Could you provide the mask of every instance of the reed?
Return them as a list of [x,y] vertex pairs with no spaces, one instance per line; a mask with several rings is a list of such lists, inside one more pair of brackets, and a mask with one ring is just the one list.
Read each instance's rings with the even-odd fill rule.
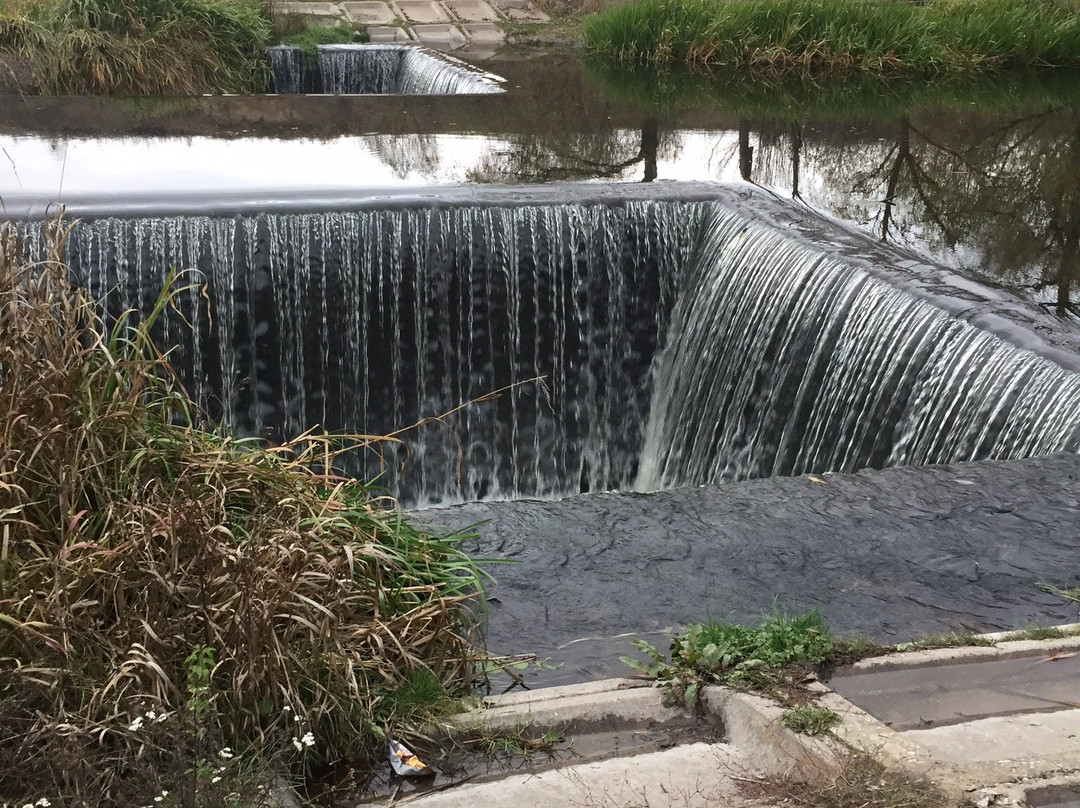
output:
[[312,434],[271,450],[195,424],[201,417],[149,337],[155,319],[181,289],[168,283],[155,309],[139,322],[128,316],[106,332],[92,302],[70,282],[63,256],[65,231],[53,224],[44,261],[28,262],[11,232],[0,235],[0,681],[0,799],[22,804],[45,796],[55,805],[146,805],[168,790],[179,805],[228,804],[205,799],[222,757],[255,761],[257,771],[291,771],[298,776],[343,758],[363,760],[378,751],[387,731],[406,732],[419,711],[403,694],[418,680],[446,693],[469,692],[478,658],[471,637],[483,573],[459,548],[465,534],[435,535],[416,527],[359,482],[331,474],[337,453],[369,441]]
[[264,91],[270,75],[264,52],[270,40],[271,24],[266,8],[253,0],[40,0],[0,16],[0,49],[32,60],[36,67],[38,85],[45,94],[190,95],[209,93],[246,93]]
[[857,71],[934,74],[971,69],[1017,67],[1066,67],[1080,65],[1080,15],[1075,0],[935,0],[919,6],[896,0],[636,0],[596,14],[585,22],[586,41],[595,52],[620,61],[664,64],[680,62],[699,65],[747,67],[777,74],[844,74]]

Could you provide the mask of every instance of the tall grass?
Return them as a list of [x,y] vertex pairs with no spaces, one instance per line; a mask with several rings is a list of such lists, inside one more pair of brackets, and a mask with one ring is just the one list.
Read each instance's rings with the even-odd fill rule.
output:
[[37,84],[47,94],[162,94],[247,93],[265,90],[269,75],[265,51],[270,39],[271,23],[266,9],[254,0],[36,0],[16,12],[0,15],[0,48],[32,60],[37,68]]
[[270,450],[194,426],[198,413],[148,336],[152,321],[172,300],[167,286],[156,310],[138,324],[126,319],[106,334],[90,300],[70,283],[62,260],[65,232],[52,226],[47,260],[29,264],[10,233],[0,234],[0,801],[31,802],[42,796],[63,805],[146,805],[161,791],[188,795],[174,804],[212,804],[190,779],[214,772],[228,754],[296,772],[343,758],[362,758],[376,750],[386,730],[399,731],[415,709],[397,690],[417,681],[435,682],[450,692],[469,689],[476,659],[470,639],[473,600],[481,590],[480,570],[459,550],[460,535],[436,536],[420,530],[372,497],[362,483],[311,470],[332,467],[339,444],[314,434]]
[[749,67],[780,73],[843,73],[862,70],[889,72],[913,71],[925,74],[990,67],[1080,66],[1080,8],[1075,0],[932,0],[924,6],[893,0],[636,0],[598,13],[586,22],[586,40],[594,51],[616,60]]

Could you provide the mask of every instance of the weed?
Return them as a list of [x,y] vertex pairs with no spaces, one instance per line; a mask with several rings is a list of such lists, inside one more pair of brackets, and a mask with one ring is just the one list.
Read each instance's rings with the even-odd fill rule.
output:
[[108,331],[62,261],[66,232],[52,223],[43,260],[29,263],[10,232],[0,233],[0,548],[0,791],[20,804],[48,792],[59,805],[146,804],[166,790],[185,806],[228,804],[224,780],[212,803],[195,786],[219,776],[224,750],[258,780],[260,770],[304,774],[344,757],[360,762],[381,752],[386,726],[396,731],[451,694],[471,690],[479,655],[470,642],[482,573],[458,548],[466,534],[436,535],[414,526],[358,482],[329,474],[338,453],[367,439],[308,434],[286,445],[267,450],[207,425],[148,336],[155,320],[181,290],[169,279],[155,309],[139,323],[126,316]]
[[306,55],[314,55],[319,45],[356,43],[370,41],[366,26],[357,26],[343,22],[333,26],[316,26],[307,28],[284,35],[277,39],[277,44],[298,46]]
[[1057,626],[1036,627],[1038,626],[1007,633],[1002,639],[1006,641],[1029,640],[1044,640],[1061,639],[1080,635],[1080,628],[1065,628]]
[[1080,63],[1080,20],[1074,0],[940,0],[922,5],[896,2],[866,3],[847,0],[732,0],[720,4],[707,0],[640,0],[604,10],[585,21],[585,37],[593,51],[624,62],[683,63],[750,67],[776,74],[843,74],[859,71],[935,74],[961,70],[1003,67],[1075,66]]
[[909,642],[897,644],[892,650],[900,652],[962,647],[991,647],[996,643],[992,639],[973,633],[944,633],[928,635]]
[[10,51],[34,62],[41,91],[51,94],[114,94],[121,95],[164,94],[187,95],[210,93],[263,91],[270,77],[265,51],[272,26],[263,7],[253,0],[36,0],[16,13],[0,17],[0,51]]
[[840,722],[841,718],[839,714],[829,708],[814,704],[802,704],[787,708],[782,715],[780,721],[783,726],[798,733],[814,736],[825,734]]
[[804,782],[791,778],[776,777],[736,781],[743,796],[749,799],[770,804],[785,805],[795,808],[945,808],[953,803],[930,781],[915,778],[899,770],[888,769],[865,753],[852,752],[837,768],[839,775],[824,782]]
[[775,608],[772,613],[765,616],[758,628],[753,629],[739,625],[714,621],[702,624],[692,624],[671,642],[671,660],[649,643],[638,640],[634,646],[652,660],[647,663],[624,657],[623,661],[645,676],[652,678],[667,689],[670,700],[684,700],[688,706],[696,701],[702,684],[714,683],[754,689],[775,690],[790,680],[782,670],[796,663],[822,664],[828,660],[833,650],[832,636],[821,614],[816,610],[800,617]]

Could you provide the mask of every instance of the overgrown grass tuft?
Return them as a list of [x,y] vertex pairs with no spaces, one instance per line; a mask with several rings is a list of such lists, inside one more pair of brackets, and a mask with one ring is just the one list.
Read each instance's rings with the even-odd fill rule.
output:
[[265,7],[254,0],[36,0],[11,13],[0,13],[0,49],[34,61],[41,92],[58,95],[142,95],[146,94],[187,95],[211,93],[247,93],[264,91],[270,77],[265,51],[270,39],[271,23]]
[[401,732],[471,686],[477,657],[469,640],[474,597],[481,591],[481,571],[458,549],[462,535],[435,536],[416,528],[354,481],[312,470],[330,468],[344,441],[313,434],[273,450],[194,426],[200,416],[148,336],[154,319],[177,292],[167,284],[156,310],[139,323],[126,318],[106,333],[91,301],[72,285],[62,258],[65,232],[54,224],[45,261],[29,264],[9,231],[0,235],[0,642],[0,794],[19,805],[45,797],[55,805],[225,805],[229,799],[222,777],[244,771],[257,782],[268,771],[308,773],[326,763],[380,754],[386,731]]
[[824,706],[813,704],[800,704],[787,708],[782,715],[780,721],[783,726],[797,733],[814,736],[826,734],[841,721],[841,716],[834,711]]
[[842,74],[857,71],[934,74],[967,69],[1010,67],[1080,66],[1080,17],[1076,0],[932,0],[924,5],[858,0],[693,0],[636,0],[601,12],[586,21],[585,38],[593,51],[619,61],[664,64],[679,62],[699,65],[748,67],[780,74]]
[[370,41],[370,36],[365,26],[355,26],[351,24],[342,22],[334,26],[320,26],[306,27],[278,36],[276,44],[299,46],[307,55],[314,55],[319,45],[360,43]]

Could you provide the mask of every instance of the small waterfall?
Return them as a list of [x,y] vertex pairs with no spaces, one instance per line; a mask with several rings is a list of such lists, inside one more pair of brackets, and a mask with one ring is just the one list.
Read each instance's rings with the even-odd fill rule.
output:
[[351,94],[380,94],[403,93],[401,86],[401,77],[406,54],[405,48],[391,46],[341,46],[319,46],[317,57],[323,92],[336,95]]
[[177,316],[165,316],[160,335],[189,390],[240,433],[282,441],[319,423],[332,431],[385,434],[522,379],[545,376],[544,388],[530,384],[407,435],[408,449],[386,446],[385,463],[373,453],[354,456],[345,473],[376,477],[407,504],[450,502],[487,497],[554,496],[627,487],[633,481],[648,412],[651,363],[665,330],[680,267],[688,262],[706,203],[628,201],[617,203],[431,208],[222,217],[103,218],[76,223],[68,242],[69,263],[110,311],[148,310],[170,266],[198,268],[204,277],[208,302],[197,289],[185,292],[179,306],[194,332]]
[[488,94],[501,92],[501,88],[490,80],[473,70],[467,65],[452,57],[443,56],[437,57],[423,50],[410,48],[405,55],[398,92],[405,94],[443,95],[450,94]]
[[278,94],[299,94],[305,92],[306,82],[305,56],[301,48],[290,46],[275,46],[268,49],[273,74],[274,92]]
[[502,92],[498,78],[479,71],[460,60],[415,46],[386,44],[362,45],[320,45],[315,55],[309,58],[300,48],[292,46],[277,46],[269,49],[277,93],[322,93],[340,95],[379,94],[489,94]]
[[856,268],[795,241],[776,228],[753,223],[733,210],[716,207],[682,285],[655,380],[649,422],[636,485],[639,490],[758,477],[890,466],[1024,457],[1060,451],[1080,451],[1080,375],[1018,348]]

